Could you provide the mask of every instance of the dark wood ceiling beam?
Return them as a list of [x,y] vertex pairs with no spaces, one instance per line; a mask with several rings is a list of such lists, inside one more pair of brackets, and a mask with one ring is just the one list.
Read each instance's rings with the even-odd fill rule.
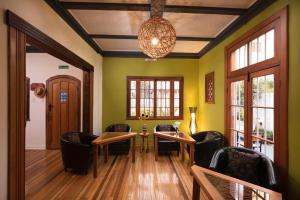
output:
[[[106,57],[120,57],[137,58],[150,58],[150,57],[141,52],[134,52],[116,51],[103,51],[103,56]],[[171,53],[164,57],[165,58],[184,58],[195,59],[199,59],[199,57],[197,53]]]
[[[99,34],[90,34],[88,35],[92,38],[99,39],[138,39],[138,36],[136,35],[117,35]],[[176,40],[181,41],[210,41],[214,39],[215,38],[203,37],[184,37],[178,36],[177,35]]]
[[26,53],[47,53],[42,50],[34,46],[30,45],[31,46],[26,46]]
[[189,13],[208,14],[212,14],[231,15],[243,15],[247,10],[248,9],[236,8],[218,7],[209,7],[191,6],[183,6],[169,5],[167,6],[166,6],[164,11],[166,12],[183,13]]
[[[150,4],[139,4],[117,3],[110,3],[88,2],[63,2],[62,0],[61,4],[65,9],[82,10],[104,10],[127,11],[151,11],[151,7]],[[246,13],[247,9],[237,8],[217,7],[213,7],[191,6],[169,5],[165,5],[164,12],[185,13],[211,14],[232,15],[242,15]]]

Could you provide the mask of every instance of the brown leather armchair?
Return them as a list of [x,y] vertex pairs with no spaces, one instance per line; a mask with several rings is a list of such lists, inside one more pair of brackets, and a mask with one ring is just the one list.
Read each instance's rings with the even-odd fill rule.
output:
[[[112,143],[108,145],[108,150],[110,154],[128,154],[128,153],[130,149],[130,139],[127,140],[113,143]],[[127,124],[112,124],[106,128],[105,132],[131,132],[131,129],[129,125]]]
[[[173,151],[177,151],[177,154],[179,154],[180,150],[180,143],[176,141],[164,139],[163,138],[159,138],[158,143],[158,153],[163,154],[163,153],[167,153]],[[173,131],[175,132],[176,130],[174,126],[170,124],[161,124],[154,127],[154,132],[169,132]]]
[[[224,139],[223,134],[220,133],[216,131],[203,131],[191,135],[192,138],[196,141],[195,146],[195,151],[194,155],[195,161],[196,164],[202,167],[208,168],[210,164],[212,158],[215,152],[220,149],[224,147]],[[188,153],[189,151],[189,144],[188,147]]]
[[276,173],[273,162],[265,155],[261,153],[254,150],[241,147],[225,147],[216,152],[213,157],[209,168],[215,171],[258,185],[273,190],[278,190],[278,181]]
[[67,132],[62,135],[60,139],[62,158],[65,171],[69,168],[73,169],[75,171],[73,172],[83,173],[87,174],[88,169],[92,161],[93,157],[93,147],[92,142],[95,138],[99,137],[98,136],[90,134],[91,133],[73,132]]

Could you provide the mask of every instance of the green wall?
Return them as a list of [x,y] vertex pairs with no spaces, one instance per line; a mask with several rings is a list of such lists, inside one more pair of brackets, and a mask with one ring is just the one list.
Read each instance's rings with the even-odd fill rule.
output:
[[[289,177],[290,183],[289,187],[290,193],[290,199],[300,199],[300,155],[296,156],[300,146],[300,125],[299,121],[300,105],[300,85],[299,81],[300,69],[300,55],[299,51],[300,45],[300,0],[278,0],[268,8],[245,25],[220,44],[213,49],[199,60],[199,100],[198,104],[200,112],[199,113],[198,122],[200,130],[215,129],[224,132],[224,47],[229,44],[250,29],[285,6],[289,5],[289,85],[289,94],[288,101],[289,105],[288,112],[288,131],[289,153]],[[215,71],[216,87],[216,104],[205,104],[204,97],[204,79],[206,72]]]
[[[102,127],[104,128],[112,123],[129,123],[135,131],[140,131],[142,124],[139,120],[126,120],[126,76],[184,76],[184,119],[180,128],[188,132],[189,116],[188,106],[198,106],[198,130],[217,130],[224,133],[224,48],[233,41],[262,21],[284,7],[289,5],[289,90],[288,104],[289,102],[288,115],[289,119],[288,124],[289,160],[289,181],[290,199],[296,199],[300,197],[300,156],[297,156],[297,151],[300,144],[300,125],[298,116],[300,112],[300,83],[297,81],[300,74],[300,56],[299,52],[300,44],[300,0],[279,0],[241,28],[224,41],[198,60],[194,59],[161,59],[156,62],[145,62],[144,59],[126,58],[104,58],[103,67],[103,116]],[[204,97],[204,82],[205,74],[213,71],[215,72],[215,104],[206,104]],[[148,130],[152,130],[154,125],[160,123],[173,123],[173,121],[153,121],[147,120]]]
[[[193,106],[197,106],[198,102],[198,59],[160,59],[154,62],[147,62],[141,58],[104,58],[103,67],[103,116],[102,125],[103,129],[113,123],[126,123],[130,124],[134,131],[141,131],[142,122],[138,120],[126,120],[126,76],[184,76],[184,120],[180,120],[182,123],[180,127],[181,130],[188,131],[189,121],[190,120],[188,107]],[[157,124],[168,123],[172,123],[175,121],[161,120],[147,120],[146,123],[149,131],[152,131],[154,126]]]

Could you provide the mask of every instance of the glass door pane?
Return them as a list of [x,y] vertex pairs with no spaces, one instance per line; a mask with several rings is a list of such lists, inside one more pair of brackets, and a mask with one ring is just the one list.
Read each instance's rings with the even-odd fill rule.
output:
[[232,81],[230,91],[231,89],[230,115],[231,113],[230,120],[231,120],[230,125],[230,130],[234,146],[240,146],[244,147],[245,146],[244,139],[244,127],[245,123],[244,114],[245,89],[245,85],[243,80],[240,81],[233,82]]
[[252,87],[252,103],[251,107],[252,111],[252,147],[253,149],[263,153],[267,156],[274,161],[274,128],[275,112],[274,96],[275,92],[274,87],[275,82],[274,78],[274,74],[270,74],[266,75],[253,77],[251,81]]

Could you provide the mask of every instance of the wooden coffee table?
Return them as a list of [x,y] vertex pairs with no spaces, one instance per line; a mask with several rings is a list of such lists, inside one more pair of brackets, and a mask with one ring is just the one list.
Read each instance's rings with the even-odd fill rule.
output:
[[159,160],[158,159],[158,138],[161,138],[176,141],[180,142],[180,149],[181,159],[183,162],[184,158],[184,148],[183,144],[185,143],[190,145],[190,154],[189,165],[192,166],[194,162],[194,157],[195,141],[192,137],[187,134],[180,132],[181,133],[171,132],[154,132],[154,137],[155,155],[155,161]]
[[225,175],[211,170],[194,165],[191,169],[191,173],[193,177],[193,193],[192,199],[195,200],[204,199],[215,200],[238,199],[248,200],[259,199],[263,199],[282,200],[282,194],[257,185]]
[[98,153],[99,145],[104,145],[104,152],[105,150],[104,157],[105,155],[104,161],[107,162],[108,158],[108,144],[117,142],[125,140],[132,139],[132,161],[134,164],[135,160],[135,153],[136,135],[138,135],[134,132],[103,132],[99,137],[94,140],[93,140],[92,144],[94,145],[94,157],[93,161],[94,171],[94,178],[96,178],[98,173],[97,174],[98,160]]

